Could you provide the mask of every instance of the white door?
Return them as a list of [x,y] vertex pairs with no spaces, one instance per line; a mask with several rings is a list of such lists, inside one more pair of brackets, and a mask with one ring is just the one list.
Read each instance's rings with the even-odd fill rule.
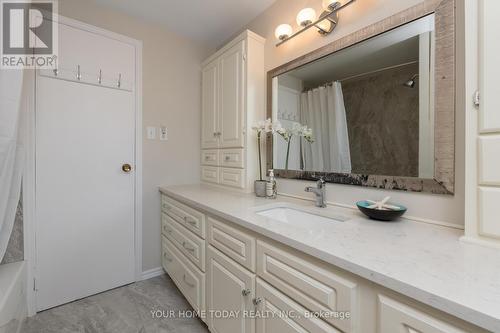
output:
[[[134,225],[135,204],[134,200],[135,182],[134,166],[135,144],[135,89],[130,90],[105,87],[96,83],[100,69],[107,84],[111,84],[121,76],[123,87],[135,87],[135,49],[132,45],[99,35],[60,24],[59,30],[60,58],[59,75],[51,77],[37,73],[36,110],[36,241],[37,264],[36,277],[37,297],[37,310],[42,310],[133,282],[135,278]],[[62,79],[77,74],[78,64],[81,71],[81,82]],[[124,164],[129,164],[133,167],[129,173],[121,169]]]
[[217,148],[219,143],[218,134],[218,119],[217,115],[218,109],[218,100],[217,96],[218,92],[218,72],[217,74],[218,66],[217,67],[218,61],[216,60],[204,67],[202,74],[202,148]]
[[244,121],[244,55],[244,40],[225,52],[220,59],[220,94],[219,109],[220,147],[225,148],[233,148],[244,147],[244,135],[243,131]]
[[254,310],[253,299],[255,292],[255,275],[251,273],[233,261],[211,246],[209,246],[207,253],[207,304],[207,311],[227,311],[239,315],[222,317],[218,316],[208,316],[208,326],[211,332],[216,333],[253,333],[255,329],[255,320],[248,316],[244,316],[245,311],[249,312]]

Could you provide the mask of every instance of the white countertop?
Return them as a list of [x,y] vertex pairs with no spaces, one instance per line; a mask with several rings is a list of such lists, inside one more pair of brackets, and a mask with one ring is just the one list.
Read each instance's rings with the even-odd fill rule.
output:
[[488,330],[500,333],[500,250],[458,241],[463,231],[455,229],[406,220],[392,223],[375,222],[367,219],[358,211],[333,206],[325,209],[353,218],[346,222],[334,222],[317,227],[307,227],[291,226],[256,214],[255,207],[277,202],[286,202],[311,207],[312,202],[284,197],[280,197],[276,200],[257,198],[252,194],[245,194],[233,191],[200,184],[162,187],[160,191],[186,204],[242,226],[388,288]]

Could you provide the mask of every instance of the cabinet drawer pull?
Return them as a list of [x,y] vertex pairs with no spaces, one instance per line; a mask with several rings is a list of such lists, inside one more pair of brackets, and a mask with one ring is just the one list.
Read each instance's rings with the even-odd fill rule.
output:
[[184,216],[183,218],[185,222],[186,222],[194,226],[198,223],[187,216]]
[[225,159],[226,161],[230,161],[230,156],[226,156]]
[[164,229],[166,233],[171,234],[172,234],[173,231],[170,229],[168,229],[165,225]]
[[263,299],[260,297],[258,297],[254,299],[253,302],[254,305],[257,306],[262,303]]
[[195,287],[195,284],[192,284],[187,281],[186,274],[183,274],[183,280],[185,284],[192,288]]
[[184,242],[186,241],[182,242],[182,246],[187,250],[194,253],[195,251],[195,249],[188,246],[186,242]]
[[251,290],[249,289],[245,289],[243,290],[242,291],[242,295],[245,296],[245,297],[250,295],[251,294]]
[[168,257],[166,251],[163,256],[164,256],[164,257],[168,262],[172,262],[172,259]]

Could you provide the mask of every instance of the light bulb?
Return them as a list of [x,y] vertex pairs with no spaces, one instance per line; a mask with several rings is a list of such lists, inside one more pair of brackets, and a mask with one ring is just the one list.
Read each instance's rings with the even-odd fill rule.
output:
[[293,31],[291,26],[287,24],[281,24],[276,28],[275,33],[276,38],[280,40],[283,40],[287,38],[291,35],[292,35]]
[[296,17],[297,23],[298,25],[303,27],[308,25],[315,21],[316,19],[316,13],[314,9],[310,8],[303,8],[297,15],[297,19]]
[[322,2],[322,6],[324,10],[331,11],[331,10],[330,6],[336,3],[338,1],[334,0],[323,0]]

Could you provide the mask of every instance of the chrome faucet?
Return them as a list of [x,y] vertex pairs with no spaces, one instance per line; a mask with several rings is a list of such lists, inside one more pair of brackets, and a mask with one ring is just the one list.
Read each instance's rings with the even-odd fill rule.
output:
[[326,192],[326,183],[323,178],[321,178],[316,182],[317,187],[316,188],[312,187],[306,187],[305,190],[307,192],[311,192],[315,194],[316,202],[316,206],[321,208],[325,208],[327,207],[325,202]]

